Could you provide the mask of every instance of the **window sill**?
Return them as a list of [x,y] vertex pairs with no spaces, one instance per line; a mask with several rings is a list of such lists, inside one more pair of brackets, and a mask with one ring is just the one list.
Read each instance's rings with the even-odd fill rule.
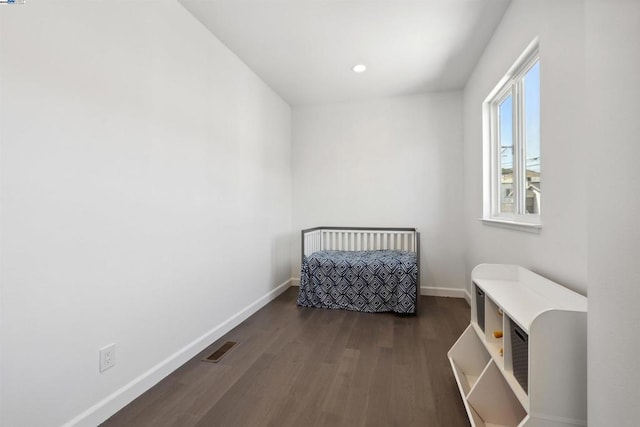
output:
[[504,228],[532,233],[540,233],[541,228],[542,228],[541,224],[528,223],[508,220],[504,219],[496,219],[480,218],[483,224],[497,227]]

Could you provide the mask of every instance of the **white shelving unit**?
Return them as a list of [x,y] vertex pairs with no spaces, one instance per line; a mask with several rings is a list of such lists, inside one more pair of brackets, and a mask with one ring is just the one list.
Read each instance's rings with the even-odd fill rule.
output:
[[[519,266],[498,264],[479,264],[472,272],[471,323],[450,350],[448,356],[472,427],[508,426],[513,427],[554,427],[587,426],[587,298]],[[493,336],[498,331],[504,335],[500,338]]]

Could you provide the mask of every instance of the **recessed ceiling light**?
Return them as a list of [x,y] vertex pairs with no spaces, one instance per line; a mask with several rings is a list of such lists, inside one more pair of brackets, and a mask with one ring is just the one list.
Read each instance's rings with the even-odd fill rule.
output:
[[352,67],[352,70],[357,73],[361,73],[365,71],[366,70],[366,66],[363,64],[357,64]]

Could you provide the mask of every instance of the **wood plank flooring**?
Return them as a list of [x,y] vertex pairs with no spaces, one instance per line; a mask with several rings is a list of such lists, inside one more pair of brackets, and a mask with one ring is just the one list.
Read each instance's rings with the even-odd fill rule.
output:
[[[422,297],[418,317],[401,317],[391,314],[370,314],[347,311],[297,307],[296,302],[298,288],[292,287],[237,327],[105,422],[103,426],[203,427],[222,426],[419,426],[447,427],[470,426],[446,354],[448,350],[468,324],[470,308],[463,299]],[[225,341],[239,342],[219,363],[202,362]]]

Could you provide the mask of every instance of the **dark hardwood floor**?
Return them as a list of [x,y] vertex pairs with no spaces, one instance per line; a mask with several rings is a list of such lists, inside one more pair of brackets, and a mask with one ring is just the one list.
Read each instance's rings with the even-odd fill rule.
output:
[[[401,317],[391,314],[370,314],[347,311],[297,307],[295,302],[298,288],[292,287],[212,345],[105,422],[103,426],[203,427],[222,426],[470,426],[446,354],[448,350],[469,322],[469,307],[463,299],[422,297],[419,317]],[[239,342],[218,364],[201,361],[226,341]]]

